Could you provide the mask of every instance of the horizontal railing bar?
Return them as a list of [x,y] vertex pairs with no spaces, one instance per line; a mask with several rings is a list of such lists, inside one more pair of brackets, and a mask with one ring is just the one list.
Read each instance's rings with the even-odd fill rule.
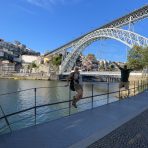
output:
[[35,106],[38,108],[42,107],[55,105],[65,103],[71,102],[73,100],[67,100],[63,101],[52,103],[41,105],[40,105]]
[[[0,119],[10,116],[21,113],[22,112],[24,112],[32,109],[36,107],[32,107],[27,109],[26,109],[18,112],[7,115],[5,117],[1,117]],[[51,105],[59,103],[57,104],[64,103],[71,101],[73,100],[69,100],[67,101],[60,102],[62,101],[54,103],[51,104]],[[127,90],[130,90],[135,89],[146,85],[148,84],[144,84],[142,85],[141,85],[137,87],[129,89]],[[56,110],[49,112],[49,113],[57,111],[64,109],[67,109],[68,107],[64,108],[61,109],[57,110]],[[31,117],[28,117],[24,119],[18,120],[18,122],[22,120],[24,120],[28,118],[32,118],[34,116],[29,116]],[[97,102],[101,100],[106,100],[106,98],[104,99],[100,99],[93,102]],[[108,93],[110,94],[114,93],[119,92],[119,91],[116,91]],[[100,95],[95,95],[95,98],[97,96],[104,95],[106,94],[98,94]],[[92,102],[88,102],[84,103],[79,105],[81,105],[89,103],[90,103]],[[123,91],[128,91],[126,90],[120,90],[121,93]],[[1,132],[4,132],[7,128],[8,130],[8,127],[3,131]],[[92,97],[91,95],[89,98]],[[13,123],[12,123],[10,124],[15,124]],[[107,92],[106,95],[108,94]],[[48,105],[50,105],[49,103]]]
[[[43,112],[39,114],[35,114],[37,115],[48,114],[58,111],[66,109],[70,108],[69,107],[65,107],[65,108],[58,109],[56,110],[52,110],[47,112]],[[84,103],[79,104],[77,105],[82,105],[87,104],[92,102],[86,102]],[[102,100],[106,100],[106,98],[102,99],[100,99],[93,102],[96,102]],[[26,119],[26,118],[25,117],[25,119]]]
[[14,122],[10,122],[10,125],[12,125],[16,123],[30,118],[34,117],[34,115],[30,116],[29,116],[19,120],[15,120]]
[[[103,93],[98,95],[93,95],[93,96],[94,97],[101,96],[109,94],[111,94],[119,92],[119,90],[117,91],[107,93]],[[132,88],[127,90],[120,90],[120,92],[125,91],[126,91],[137,88],[139,87],[134,87],[136,88]],[[82,99],[86,99],[92,97],[92,96],[88,96],[86,97],[80,98]]]
[[[0,95],[1,96],[15,93],[26,91],[35,89],[35,88],[30,88],[28,89],[21,90],[13,92],[12,92],[1,94]],[[60,86],[46,87],[37,87],[36,89],[47,88],[51,88],[62,87],[67,87],[67,85],[63,85],[65,86]],[[94,85],[101,85],[99,84],[95,83],[97,84]]]
[[59,86],[47,87],[39,87],[35,89],[39,89],[46,88],[50,88],[63,87],[68,87],[70,85],[66,86],[68,85],[62,85],[64,86]]
[[[36,88],[31,88],[27,89],[17,91],[11,92],[10,92],[2,94],[0,94],[0,96],[5,95],[16,93],[26,91],[35,89]],[[61,87],[67,87],[67,85],[62,86],[64,85],[60,86],[56,86],[50,87],[37,87],[36,89],[48,88],[52,88]],[[94,83],[92,84],[99,85],[101,84]],[[107,83],[106,81],[105,83]]]
[[[30,90],[34,90],[36,88],[31,88],[27,89],[17,91],[11,92],[10,92],[2,94],[0,94],[0,96],[11,94],[21,92]],[[37,87],[36,89],[46,88],[50,88],[63,87],[67,87],[65,86],[55,86],[51,87]]]
[[[91,101],[88,102],[80,103],[77,105],[80,106],[87,104],[91,104],[93,102]],[[91,98],[90,97],[90,99],[91,99]]]
[[25,91],[32,90],[35,88],[31,88],[29,89],[21,90],[13,92],[6,93],[2,94],[0,94],[0,96],[12,94]]
[[[73,100],[65,100],[67,101],[63,101],[52,103],[41,105],[35,106],[38,108],[46,106],[56,105],[57,104],[66,103],[71,101]],[[10,116],[23,112],[30,110],[36,107],[33,107],[20,111],[10,114],[6,115],[6,117]],[[109,93],[104,93],[104,94],[95,95],[92,97],[102,96],[103,95],[107,95]],[[81,99],[86,99],[91,97],[93,96],[88,96]],[[119,91],[113,91],[115,92],[110,92],[109,94],[115,93],[119,92]],[[136,87],[134,88],[129,89],[129,90],[134,89],[139,87]],[[124,91],[128,91],[126,90],[119,90],[121,91],[120,92]],[[3,117],[0,118],[1,120]]]
[[[53,110],[49,112],[44,112],[36,115],[48,114],[58,111],[66,109],[68,109],[68,107],[64,107],[66,108],[62,108],[57,110]],[[30,118],[34,117],[34,115],[27,117],[20,120],[16,120],[13,122],[9,122],[11,126],[12,125],[16,123]],[[89,104],[92,102],[86,102],[84,103],[78,104],[78,106],[81,106],[85,104]],[[104,99],[100,99],[93,102],[97,102],[101,100],[106,100],[106,98]],[[6,127],[5,125],[3,128],[0,128],[0,130],[4,128]],[[7,129],[9,128],[5,128]]]
[[[36,107],[36,108],[40,108],[41,107],[54,105],[58,104],[71,102],[73,100],[65,100],[67,101],[63,101],[52,103],[41,105],[36,106]],[[14,115],[17,114],[30,110],[34,109],[35,107],[35,106],[33,107],[20,111],[6,115],[0,118],[0,120],[6,117],[9,117]],[[109,94],[111,94],[116,93],[120,91],[115,91],[113,92],[105,93],[103,94],[95,95],[92,97],[95,97]],[[119,92],[125,91],[126,91],[130,90],[135,89],[140,87],[134,87],[136,88],[132,88],[127,90],[119,90],[121,91]],[[83,98],[82,99],[92,98],[91,97],[93,96],[88,96]],[[143,86],[142,84],[141,86]]]
[[[34,117],[34,115],[30,116],[29,116],[25,118],[18,120],[13,121],[15,122],[10,122],[10,125],[12,125],[16,123],[24,120],[27,119]],[[43,112],[39,114],[35,114],[38,115],[47,114],[57,111],[65,109],[68,109],[68,107],[64,108],[58,110],[54,110],[49,112]]]
[[34,109],[36,107],[32,107],[30,108],[29,108],[16,112],[9,114],[6,115],[0,118],[0,120],[4,118],[5,117],[9,117],[14,115],[19,114],[23,112],[27,112],[26,111]]
[[58,111],[70,108],[68,107],[63,108],[59,109],[46,112],[43,112],[39,114],[35,114],[38,115],[47,114]]

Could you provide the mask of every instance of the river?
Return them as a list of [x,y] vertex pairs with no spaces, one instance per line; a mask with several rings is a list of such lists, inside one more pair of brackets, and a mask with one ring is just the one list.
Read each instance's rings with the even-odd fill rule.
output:
[[[36,95],[36,105],[41,105],[49,103],[53,103],[61,101],[69,100],[74,94],[74,92],[69,91],[69,87],[61,87],[59,86],[63,86],[67,83],[63,81],[54,81],[32,80],[20,80],[4,79],[0,79],[0,94],[4,94],[4,93],[20,91],[22,92],[20,92],[4,95],[0,95],[0,104],[3,110],[6,115],[11,113],[32,107],[35,105],[35,93],[34,89],[29,90],[25,91],[21,91],[27,89],[32,88],[37,88]],[[69,103],[61,103],[63,104],[41,107],[43,108],[37,108],[37,116],[36,120],[37,124],[40,123],[59,118],[63,116],[65,116],[69,114]],[[34,109],[30,110],[10,117],[8,117],[8,121],[10,122],[12,130],[18,129],[24,127],[30,126],[34,124]],[[84,93],[83,97],[90,96],[92,95],[92,83],[93,85],[93,95],[96,95],[107,92],[107,83],[103,83],[99,82],[95,83],[85,82],[83,85]],[[89,99],[85,99],[78,102],[78,108],[76,109],[72,107],[71,108],[70,110],[71,114],[82,111],[88,109],[92,107],[91,100],[93,98],[87,98]],[[106,104],[107,100],[107,95],[103,95],[105,96],[94,97],[94,107]],[[116,83],[110,83],[109,88],[109,92],[113,91],[118,90],[118,84]],[[118,95],[116,94],[112,94],[109,101],[114,101],[118,100],[114,97]],[[0,128],[4,126],[5,122],[4,120],[0,124]],[[1,110],[0,111],[0,116],[4,116]],[[58,111],[53,111],[58,109],[62,109]],[[42,87],[48,87],[44,88],[40,88]],[[49,87],[51,87],[53,88],[48,88]]]

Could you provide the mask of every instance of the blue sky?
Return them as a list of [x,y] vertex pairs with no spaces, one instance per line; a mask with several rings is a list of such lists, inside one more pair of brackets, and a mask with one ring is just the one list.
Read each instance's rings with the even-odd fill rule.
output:
[[[7,41],[14,42],[12,41],[17,40],[25,44],[29,47],[44,54],[45,51],[54,49],[94,29],[126,14],[143,6],[147,4],[147,0],[1,0],[0,7],[1,20],[0,21],[0,37]],[[113,40],[106,40],[102,41],[96,42],[87,48],[83,53],[86,54],[92,52],[96,55],[98,59],[104,59],[118,61],[126,61],[126,51],[127,47],[121,43]],[[148,25],[148,19],[145,19],[133,25],[134,31],[148,38],[148,29],[146,29]]]

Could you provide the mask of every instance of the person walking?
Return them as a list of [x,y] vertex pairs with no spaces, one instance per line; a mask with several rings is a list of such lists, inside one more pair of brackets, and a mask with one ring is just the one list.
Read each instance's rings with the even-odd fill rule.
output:
[[119,88],[120,90],[123,86],[127,91],[128,89],[128,96],[129,94],[129,76],[131,71],[133,71],[133,69],[128,69],[126,64],[125,66],[124,64],[124,68],[120,67],[116,62],[112,62],[120,69],[121,73],[121,82],[119,84]]
[[72,91],[76,91],[78,93],[74,96],[73,97],[72,105],[76,108],[77,108],[77,107],[76,103],[83,97],[83,93],[82,82],[82,76],[81,76],[79,71],[79,67],[76,66],[74,69],[74,72],[71,73],[68,78],[68,83],[70,79],[70,88]]

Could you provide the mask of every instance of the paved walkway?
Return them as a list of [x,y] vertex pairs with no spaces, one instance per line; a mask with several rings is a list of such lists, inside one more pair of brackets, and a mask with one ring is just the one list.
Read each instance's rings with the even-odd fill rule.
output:
[[145,111],[133,119],[124,124],[106,136],[96,142],[88,147],[89,148],[148,148],[148,110]]
[[[92,110],[88,110],[80,113],[75,114],[71,116],[60,119],[47,123],[27,128],[4,135],[0,136],[0,148],[9,148],[11,147],[18,148],[68,148],[66,147],[73,148],[81,148],[86,147],[90,145],[99,139],[100,139],[114,130],[131,119],[138,115],[148,108],[148,91],[131,98],[116,102],[96,108]],[[136,136],[139,137],[139,135]],[[131,142],[132,144],[132,139]]]

